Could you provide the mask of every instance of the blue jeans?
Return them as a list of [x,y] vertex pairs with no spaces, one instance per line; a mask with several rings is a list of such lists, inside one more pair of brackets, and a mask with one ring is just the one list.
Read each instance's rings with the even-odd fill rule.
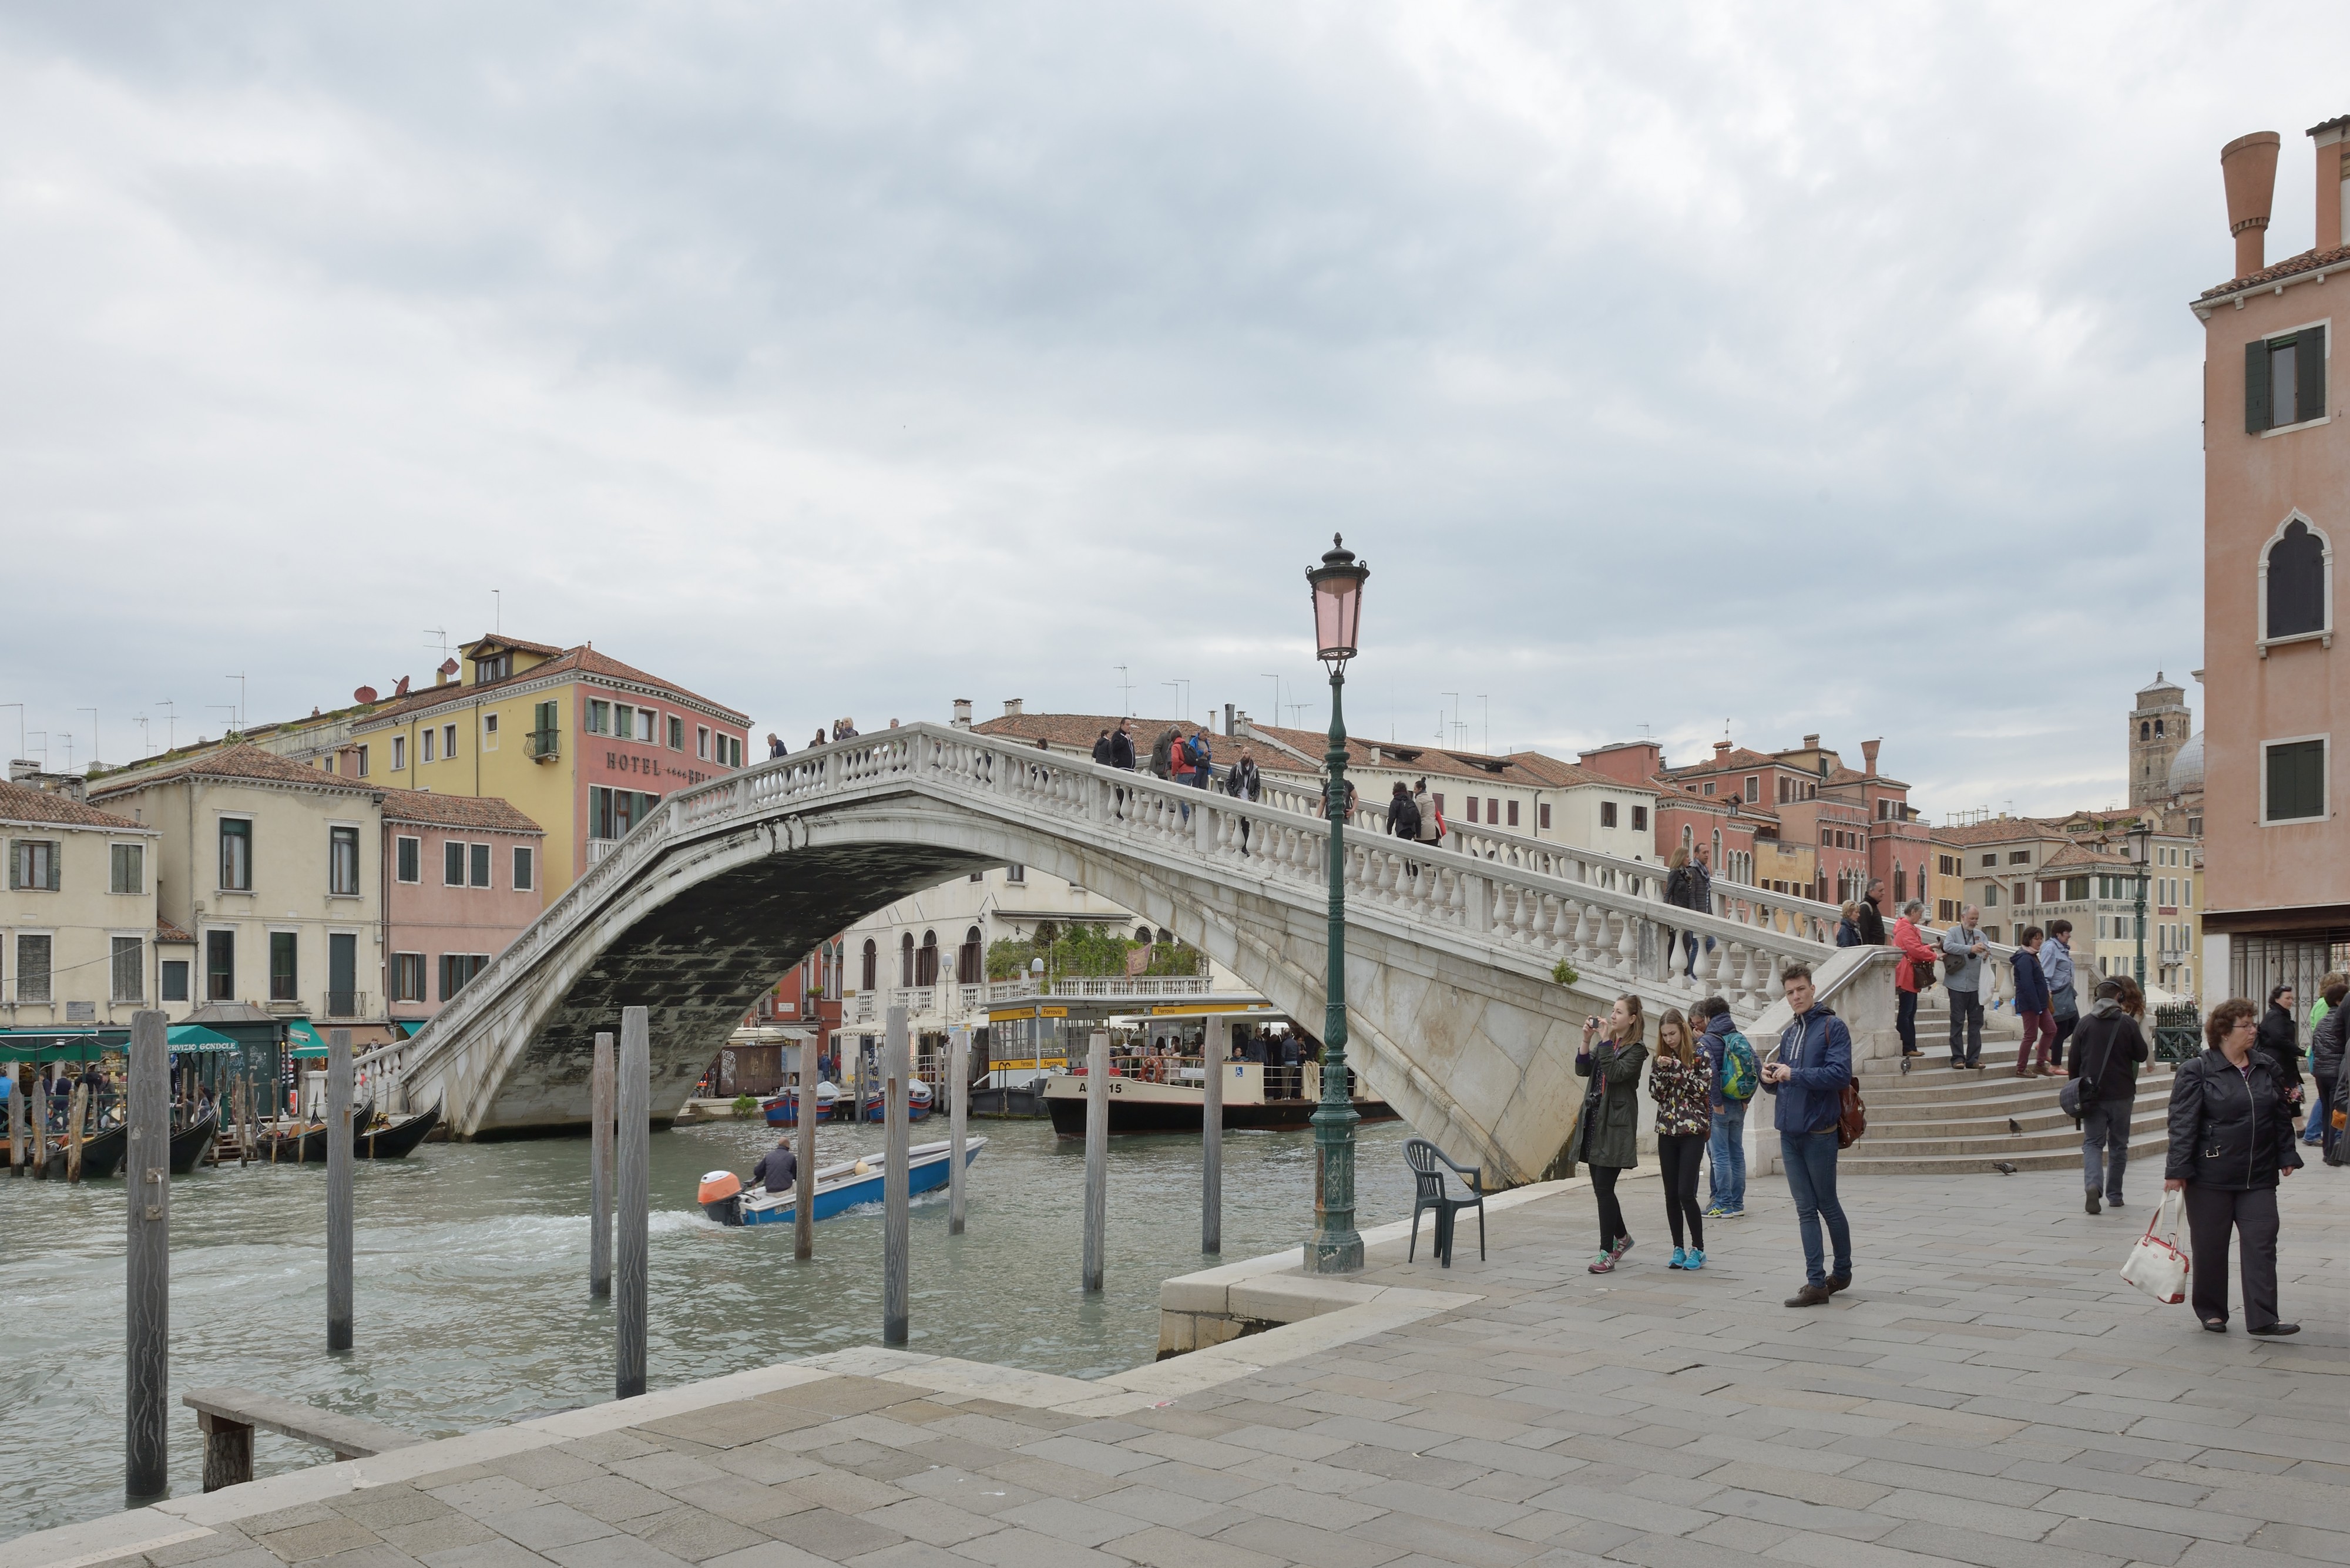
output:
[[1742,1212],[1746,1184],[1746,1165],[1742,1135],[1749,1102],[1725,1100],[1723,1109],[1713,1111],[1711,1119],[1709,1207],[1728,1213]]
[[2127,1158],[2133,1106],[2131,1102],[2100,1102],[2085,1107],[2082,1122],[2085,1189],[2091,1193],[2103,1190],[2107,1200],[2117,1206],[2123,1201],[2122,1187]]
[[1835,1276],[1847,1277],[1852,1273],[1852,1254],[1848,1224],[1836,1193],[1835,1180],[1838,1155],[1836,1128],[1808,1134],[1781,1133],[1782,1154],[1791,1194],[1795,1203],[1805,1258],[1808,1284],[1824,1286],[1829,1275],[1823,1266],[1822,1220],[1825,1220],[1829,1241],[1833,1242]]
[[2322,1077],[2313,1089],[2310,1113],[2301,1136],[2303,1143],[2313,1143],[2320,1141],[2322,1134],[2327,1126],[2327,1101]]

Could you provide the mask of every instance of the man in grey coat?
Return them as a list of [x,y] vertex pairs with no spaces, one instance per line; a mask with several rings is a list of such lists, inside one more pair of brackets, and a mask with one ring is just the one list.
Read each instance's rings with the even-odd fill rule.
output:
[[1980,909],[1970,904],[1962,909],[1960,924],[1944,934],[1941,945],[1945,961],[1945,985],[1950,1005],[1950,1048],[1952,1068],[1980,1068],[1983,1016],[1980,988],[1988,946],[1979,928]]

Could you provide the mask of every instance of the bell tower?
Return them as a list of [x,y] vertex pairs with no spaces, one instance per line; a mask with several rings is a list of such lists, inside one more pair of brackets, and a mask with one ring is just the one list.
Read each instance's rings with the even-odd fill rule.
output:
[[2136,705],[2128,718],[2129,805],[2134,807],[2159,803],[2167,798],[2171,761],[2191,734],[2191,715],[2184,701],[2185,691],[2158,673],[2154,683],[2137,692]]

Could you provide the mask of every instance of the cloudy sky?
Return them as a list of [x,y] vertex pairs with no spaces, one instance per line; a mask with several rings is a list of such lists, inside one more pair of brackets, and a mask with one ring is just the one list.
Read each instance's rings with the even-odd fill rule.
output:
[[1724,732],[1761,747],[1877,737],[1929,812],[2104,805],[2123,790],[2122,714],[2137,686],[2200,663],[2199,329],[2185,303],[2230,269],[2216,151],[2246,130],[2285,133],[2272,258],[2311,243],[2309,125],[2350,109],[2339,8],[1895,6],[903,4],[121,5],[77,0],[0,10],[0,701],[52,763],[113,759],[221,728],[240,691],[255,721],[345,702],[486,629],[599,648],[746,710],[796,747],[825,720],[944,719],[950,702],[1203,715],[1221,703],[1325,718],[1301,573],[1340,528],[1374,569],[1347,711],[1357,732],[1430,741],[1458,706],[1461,744],[1573,749],[1653,732],[1683,761]]

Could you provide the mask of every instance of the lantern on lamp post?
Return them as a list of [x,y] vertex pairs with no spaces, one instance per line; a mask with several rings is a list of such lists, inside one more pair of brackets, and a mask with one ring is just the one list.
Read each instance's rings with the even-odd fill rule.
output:
[[1361,592],[1368,571],[1336,535],[1319,567],[1307,569],[1314,609],[1317,656],[1329,670],[1332,706],[1326,758],[1328,891],[1327,957],[1320,1102],[1311,1119],[1316,1143],[1315,1230],[1305,1253],[1309,1271],[1320,1273],[1355,1272],[1363,1267],[1364,1247],[1355,1222],[1355,1128],[1359,1119],[1348,1091],[1345,976],[1345,825],[1347,812],[1347,753],[1341,699],[1346,664],[1357,652]]

